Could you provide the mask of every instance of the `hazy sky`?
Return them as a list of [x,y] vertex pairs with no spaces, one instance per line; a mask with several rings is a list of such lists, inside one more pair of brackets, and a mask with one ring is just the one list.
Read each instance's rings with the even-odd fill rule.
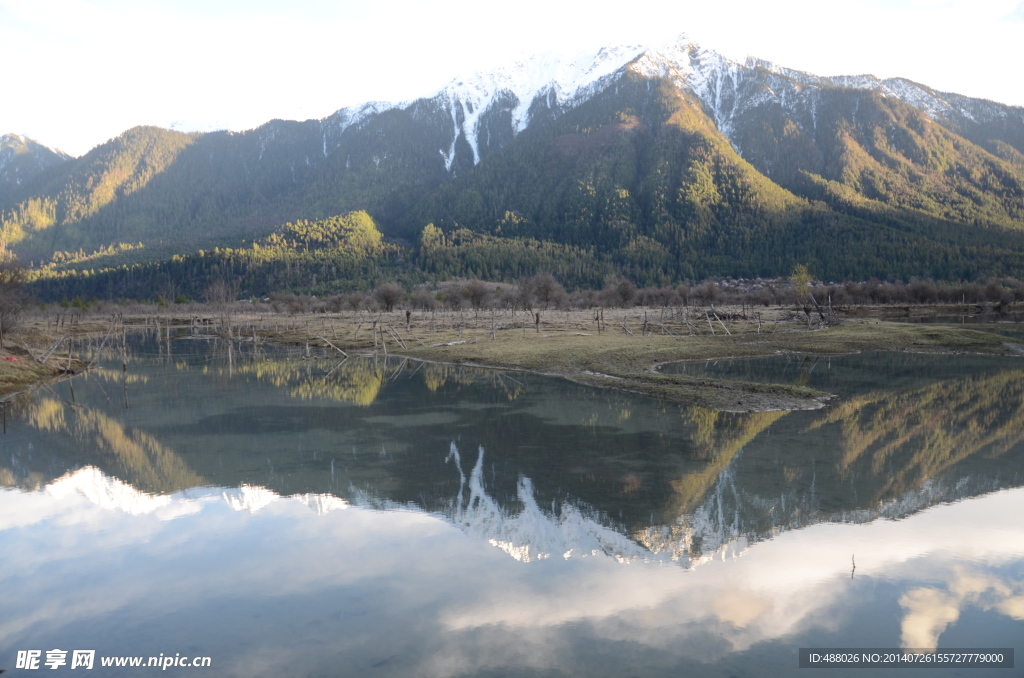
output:
[[831,3],[820,0],[650,0],[639,4],[534,0],[489,5],[467,0],[370,2],[305,0],[0,0],[0,47],[4,56],[0,133],[20,133],[77,156],[134,125],[151,124],[185,130],[248,129],[273,118],[321,118],[342,107],[376,99],[399,101],[433,93],[459,74],[495,66],[531,52],[625,43],[659,44],[683,32],[732,58],[757,56],[822,75],[870,73],[883,77],[900,75],[941,89],[1024,106],[1024,80],[1017,71],[1024,62],[1024,0],[849,0]]

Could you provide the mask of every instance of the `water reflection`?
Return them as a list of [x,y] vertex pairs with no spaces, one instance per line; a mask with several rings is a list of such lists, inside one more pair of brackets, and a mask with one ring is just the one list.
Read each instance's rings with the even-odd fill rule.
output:
[[950,578],[941,587],[929,586],[911,588],[900,597],[900,605],[903,610],[901,625],[901,647],[934,649],[938,647],[941,634],[952,624],[956,623],[964,610],[972,607],[996,611],[1013,619],[1024,620],[1024,578],[995,574],[977,565],[973,564],[953,566]]
[[[447,385],[458,387],[485,384],[501,389],[511,402],[522,392],[522,384],[512,377],[495,372],[444,364],[435,364],[385,356],[338,360],[322,355],[314,356],[269,357],[263,353],[259,359],[242,362],[231,362],[229,366],[215,364],[204,367],[204,372],[224,376],[251,376],[260,381],[272,384],[294,398],[306,400],[324,400],[368,406],[375,402],[385,385],[400,378],[408,379],[420,374],[423,384],[430,392],[436,392]],[[180,369],[191,369],[188,363],[180,362],[175,365]]]
[[340,360],[303,351],[237,350],[198,341],[179,341],[172,351],[144,342],[133,347],[126,373],[119,359],[86,377],[29,395],[10,407],[8,434],[0,440],[0,548],[8,556],[0,581],[11,594],[0,628],[0,648],[99,644],[111,653],[165,652],[167,637],[221,659],[222,675],[336,675],[339,660],[354,673],[390,675],[661,675],[699,661],[703,675],[754,675],[754,667],[789,673],[791,649],[800,646],[1011,646],[1021,636],[1024,605],[1024,449],[1021,445],[1024,377],[1016,362],[957,358],[906,359],[834,358],[803,374],[831,383],[841,398],[817,412],[726,413],[592,390],[555,380],[374,357]]
[[591,509],[565,502],[546,511],[538,505],[532,480],[521,475],[517,485],[517,497],[523,509],[514,514],[501,506],[484,488],[484,448],[479,448],[475,463],[467,481],[458,447],[453,443],[446,461],[454,465],[459,475],[459,487],[457,496],[445,515],[458,527],[470,535],[497,547],[515,559],[524,562],[540,560],[559,554],[566,559],[575,556],[611,555],[622,562],[639,559],[648,560],[653,555],[620,533],[602,524],[602,517]]
[[174,451],[161,444],[155,437],[138,429],[127,430],[123,423],[97,409],[60,400],[52,397],[40,396],[25,405],[24,413],[27,423],[41,431],[72,439],[77,445],[87,446],[91,454],[97,455],[105,460],[105,466],[130,479],[133,485],[146,491],[166,493],[206,484]]
[[999,456],[1020,444],[1024,421],[1024,369],[1007,369],[993,375],[962,377],[903,391],[879,390],[845,399],[808,427],[808,431],[831,424],[838,424],[841,430],[842,457],[837,462],[844,471],[863,460],[875,475],[881,475],[896,454],[908,457],[890,477],[881,494],[898,494],[918,485],[959,461],[974,455]]
[[[901,517],[933,504],[1023,484],[1024,372],[1013,362],[961,358],[851,356],[801,368],[845,395],[822,411],[808,412],[727,413],[589,390],[553,380],[375,356],[340,361],[302,351],[233,353],[208,342],[180,342],[169,365],[164,350],[145,343],[135,347],[128,372],[104,367],[75,382],[76,401],[64,384],[21,400],[12,407],[11,416],[28,427],[4,438],[0,475],[2,485],[33,488],[89,464],[144,491],[166,493],[207,485],[261,487],[278,494],[332,495],[344,500],[451,513],[456,497],[473,496],[475,510],[499,510],[514,518],[536,507],[558,525],[573,511],[633,544],[630,548],[607,535],[600,539],[623,557],[667,555],[685,566],[790,530],[825,521],[869,521],[881,517]],[[772,365],[742,360],[722,369],[772,378]],[[112,392],[111,384],[131,384],[133,405],[128,410]],[[878,368],[903,387],[882,388]],[[457,450],[478,450],[480,459],[463,461]],[[794,362],[788,357],[781,364],[784,376]],[[873,388],[866,378],[871,369],[877,370]],[[534,551],[555,554],[563,545]],[[526,548],[524,560],[540,557]],[[491,534],[488,541],[509,541]]]
[[[522,675],[652,675],[689,670],[712,676],[792,673],[796,646],[941,645],[1012,646],[1024,627],[1024,533],[1017,517],[1024,508],[1024,489],[1008,490],[952,505],[937,506],[901,521],[821,525],[781,534],[738,559],[712,560],[692,570],[595,551],[586,558],[541,558],[526,568],[503,553],[537,512],[524,510],[514,531],[501,524],[511,518],[472,490],[474,470],[485,468],[478,451],[452,516],[405,510],[378,511],[323,495],[282,496],[264,488],[200,488],[164,495],[144,493],[95,469],[82,469],[36,491],[0,490],[0,535],[8,555],[0,579],[7,592],[0,638],[2,648],[97,647],[100,654],[156,654],[167,650],[212,655],[218,675],[380,675],[471,676],[505,667]],[[548,543],[535,537],[560,526],[548,524],[538,531],[530,527],[531,547]],[[497,550],[479,537],[513,536]],[[479,534],[457,522],[468,516],[472,526],[491,526]],[[856,554],[857,572],[850,577],[850,553]]]

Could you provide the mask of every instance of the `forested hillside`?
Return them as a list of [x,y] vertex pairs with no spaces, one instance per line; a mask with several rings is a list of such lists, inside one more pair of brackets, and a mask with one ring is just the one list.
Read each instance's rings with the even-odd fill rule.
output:
[[72,158],[62,152],[47,147],[21,135],[6,134],[0,137],[0,205],[16,200],[31,183],[36,176],[53,167],[62,164]]
[[[570,94],[554,87],[535,91],[523,124],[524,103],[510,90],[496,90],[482,99],[463,99],[456,86],[403,107],[363,106],[315,122],[274,121],[242,133],[183,134],[155,128],[134,128],[81,157],[34,167],[0,197],[0,240],[6,253],[35,269],[44,295],[115,296],[178,288],[195,292],[208,280],[235,275],[238,288],[261,294],[279,288],[314,291],[370,286],[383,277],[419,280],[458,276],[510,281],[546,270],[569,286],[600,287],[609,276],[621,276],[645,287],[718,277],[782,276],[800,262],[825,279],[968,279],[1024,275],[1024,118],[1019,109],[940,93],[900,80],[821,78],[757,63],[723,65],[692,46],[668,56],[648,53]],[[295,224],[327,224],[363,212],[382,240],[372,249],[343,239],[319,245],[295,236]]]

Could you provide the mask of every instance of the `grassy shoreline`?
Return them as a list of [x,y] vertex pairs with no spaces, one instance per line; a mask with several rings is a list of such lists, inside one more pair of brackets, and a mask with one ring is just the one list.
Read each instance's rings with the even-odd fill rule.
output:
[[[20,394],[73,375],[86,367],[82,361],[73,355],[70,361],[64,355],[59,358],[49,358],[44,363],[38,362],[30,352],[21,347],[6,345],[0,352],[0,403],[8,402]],[[39,350],[32,349],[38,355],[45,351],[45,346]]]
[[1019,356],[1024,350],[1001,336],[964,326],[924,325],[878,321],[855,321],[808,330],[792,328],[758,332],[750,324],[732,323],[731,333],[681,334],[667,327],[660,333],[627,332],[621,325],[612,325],[604,332],[581,332],[569,322],[559,327],[471,328],[436,330],[423,337],[414,323],[394,322],[384,326],[387,319],[382,315],[354,331],[349,326],[339,335],[337,326],[330,337],[306,327],[265,332],[264,336],[278,343],[315,346],[342,351],[377,351],[426,361],[495,369],[531,372],[565,379],[588,386],[701,405],[722,411],[759,411],[821,408],[832,394],[794,385],[715,380],[657,372],[657,367],[668,362],[761,357],[787,352],[821,355],[837,355],[869,351],[964,352],[994,355]]
[[[793,309],[778,308],[752,315],[724,309],[670,312],[639,308],[598,311],[541,311],[540,315],[501,313],[356,312],[325,315],[289,315],[239,307],[197,307],[151,313],[81,316],[71,330],[80,347],[112,333],[147,330],[163,338],[211,333],[232,341],[307,346],[344,354],[376,352],[433,362],[534,373],[563,378],[587,386],[700,405],[722,411],[759,411],[821,408],[832,395],[796,385],[730,381],[660,373],[657,366],[671,362],[770,356],[787,352],[817,355],[836,355],[870,351],[960,352],[1014,356],[1024,355],[1024,346],[973,325],[911,324],[880,319],[886,309],[866,316],[862,311],[840,323],[815,325]],[[85,363],[41,365],[26,354],[21,361],[0,366],[0,398],[82,368]],[[56,318],[40,315],[26,325],[26,333],[34,336],[36,347],[46,342],[57,328]],[[20,372],[8,379],[3,376],[17,367]]]

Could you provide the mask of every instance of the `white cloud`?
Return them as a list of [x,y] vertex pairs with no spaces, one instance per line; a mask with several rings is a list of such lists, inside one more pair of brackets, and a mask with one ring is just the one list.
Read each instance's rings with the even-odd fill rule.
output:
[[985,609],[994,609],[1014,619],[1024,619],[1024,579],[1018,580],[1005,579],[977,568],[958,566],[953,569],[945,589],[928,586],[911,589],[900,598],[900,605],[906,611],[901,624],[901,647],[930,650],[938,647],[939,637],[946,628],[958,620],[963,609],[969,606],[976,606]]
[[[668,562],[621,564],[612,558],[550,559],[524,565],[437,517],[412,511],[378,511],[355,507],[316,516],[307,497],[260,497],[261,487],[233,490],[198,488],[169,496],[159,510],[131,513],[138,498],[115,495],[129,491],[110,477],[105,492],[93,491],[101,479],[81,471],[35,493],[0,489],[0,543],[6,558],[0,581],[8,593],[0,626],[0,642],[11,648],[29,637],[54,642],[69,628],[79,635],[97,623],[138,626],[171,638],[186,618],[195,637],[247,639],[246,647],[266,646],[280,653],[322,652],[328,642],[336,655],[373,662],[374,643],[362,648],[359,634],[386,634],[392,647],[427,648],[419,675],[448,675],[508,663],[552,670],[567,658],[581,660],[574,643],[632,644],[672,656],[708,661],[813,629],[838,631],[850,623],[843,612],[862,604],[858,596],[888,589],[901,591],[902,614],[883,598],[872,605],[901,621],[904,644],[929,648],[969,605],[1024,619],[1024,582],[1017,577],[1024,554],[1024,534],[1020,522],[1024,490],[1016,489],[930,509],[900,521],[876,521],[866,525],[820,524],[756,543],[741,558],[712,561],[690,572]],[[221,609],[233,611],[230,628],[222,628]],[[850,579],[850,553],[857,554],[856,581]],[[162,510],[188,504],[170,521]],[[280,605],[288,596],[307,601],[301,605]],[[220,661],[234,661],[227,641]],[[320,628],[308,622],[331,619]]]

